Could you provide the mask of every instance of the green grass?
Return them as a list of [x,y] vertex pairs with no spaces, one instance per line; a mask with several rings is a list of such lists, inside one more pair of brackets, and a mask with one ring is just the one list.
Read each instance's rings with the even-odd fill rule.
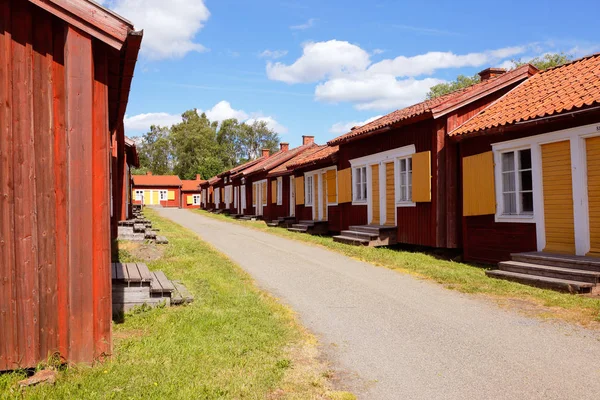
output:
[[520,305],[524,310],[546,318],[556,318],[588,325],[600,321],[600,299],[575,295],[537,288],[513,282],[489,278],[485,274],[485,268],[470,264],[445,260],[426,253],[399,250],[394,248],[376,248],[348,245],[335,242],[331,237],[310,235],[292,232],[282,228],[269,228],[263,221],[238,221],[223,215],[209,213],[201,210],[194,210],[205,216],[246,226],[276,235],[321,246],[353,258],[437,282],[448,288],[465,293],[479,294],[493,297],[501,301],[516,299],[533,303],[541,307],[534,311],[528,306]]
[[[262,399],[275,391],[279,398],[295,398],[304,399],[343,396],[348,394],[327,391],[328,382],[320,373],[326,368],[318,361],[313,339],[297,323],[291,311],[263,292],[256,289],[251,278],[227,258],[202,241],[193,233],[169,221],[160,218],[150,209],[145,213],[169,240],[164,256],[159,260],[148,264],[151,270],[163,270],[170,279],[179,279],[194,294],[195,300],[191,305],[138,311],[126,315],[123,324],[113,324],[114,342],[114,354],[112,360],[94,367],[74,366],[61,371],[57,385],[33,387],[22,391],[16,388],[16,382],[24,377],[22,372],[0,375],[0,398],[55,399],[238,399]],[[123,244],[118,254],[129,261],[134,260]]]

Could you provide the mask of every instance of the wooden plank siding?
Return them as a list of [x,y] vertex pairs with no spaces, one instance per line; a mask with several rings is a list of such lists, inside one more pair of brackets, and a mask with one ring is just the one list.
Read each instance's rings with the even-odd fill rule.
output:
[[119,55],[118,51],[69,25],[64,21],[27,1],[0,0],[0,221],[0,363],[0,371],[34,367],[57,352],[64,361],[90,364],[103,355],[110,355],[112,348],[111,338],[110,223],[108,59]]
[[385,225],[390,226],[395,226],[396,224],[395,218],[396,218],[395,182],[394,166],[395,166],[394,162],[390,162],[385,164],[385,172],[386,180],[385,184],[386,192],[386,218]]

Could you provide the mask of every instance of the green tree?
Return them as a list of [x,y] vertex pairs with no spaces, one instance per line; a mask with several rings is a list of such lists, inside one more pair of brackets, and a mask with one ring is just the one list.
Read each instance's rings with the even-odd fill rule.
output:
[[143,135],[141,143],[138,147],[138,151],[140,162],[140,168],[135,172],[139,173],[142,171],[151,171],[155,174],[160,175],[170,174],[172,172],[173,160],[173,156],[170,139],[170,132],[168,128],[152,125],[149,132]]
[[[545,70],[554,67],[559,66],[572,61],[572,57],[570,55],[560,52],[562,53],[548,53],[540,57],[536,57],[528,61],[511,60],[512,64],[511,70],[526,64],[532,64],[540,70]],[[468,87],[479,82],[481,78],[477,74],[471,77],[459,75],[456,80],[432,86],[426,96],[427,99],[433,99],[460,89]]]
[[243,162],[247,161],[243,149],[242,138],[244,130],[244,124],[240,124],[235,118],[222,121],[217,134],[217,142],[220,147],[220,153],[222,156],[222,161],[224,169],[230,169]]
[[255,159],[261,156],[261,152],[264,148],[268,149],[272,152],[277,151],[280,139],[278,134],[268,127],[265,121],[256,120],[251,124],[242,124],[240,144],[241,146],[241,154],[244,159],[247,160]]

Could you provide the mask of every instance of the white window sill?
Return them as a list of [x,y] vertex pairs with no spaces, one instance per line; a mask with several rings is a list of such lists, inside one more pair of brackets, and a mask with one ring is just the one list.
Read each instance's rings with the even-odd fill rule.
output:
[[327,203],[327,206],[336,206],[339,204],[336,202],[334,203]]
[[396,205],[396,207],[416,207],[416,203],[414,202],[397,202]]
[[307,207],[311,207],[314,205],[312,203],[308,204],[310,203],[305,203],[304,206]]
[[353,200],[352,203],[352,205],[366,205],[368,204],[367,200]]
[[495,222],[500,223],[535,223],[536,221],[534,215],[525,215],[521,216],[515,215],[500,215],[496,214],[495,218]]

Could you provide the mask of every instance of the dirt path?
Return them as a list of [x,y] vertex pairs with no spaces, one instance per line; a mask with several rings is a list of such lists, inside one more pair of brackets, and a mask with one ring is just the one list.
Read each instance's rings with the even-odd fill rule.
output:
[[186,210],[174,209],[159,209],[160,214],[196,232],[205,240],[227,255],[253,276],[261,287],[277,296],[297,312],[303,324],[318,336],[323,346],[323,350],[346,386],[362,399],[577,399],[600,398],[600,333],[564,324],[528,318],[511,311],[504,310],[486,301],[444,289],[438,285],[352,259],[330,251],[225,222],[214,220]]

